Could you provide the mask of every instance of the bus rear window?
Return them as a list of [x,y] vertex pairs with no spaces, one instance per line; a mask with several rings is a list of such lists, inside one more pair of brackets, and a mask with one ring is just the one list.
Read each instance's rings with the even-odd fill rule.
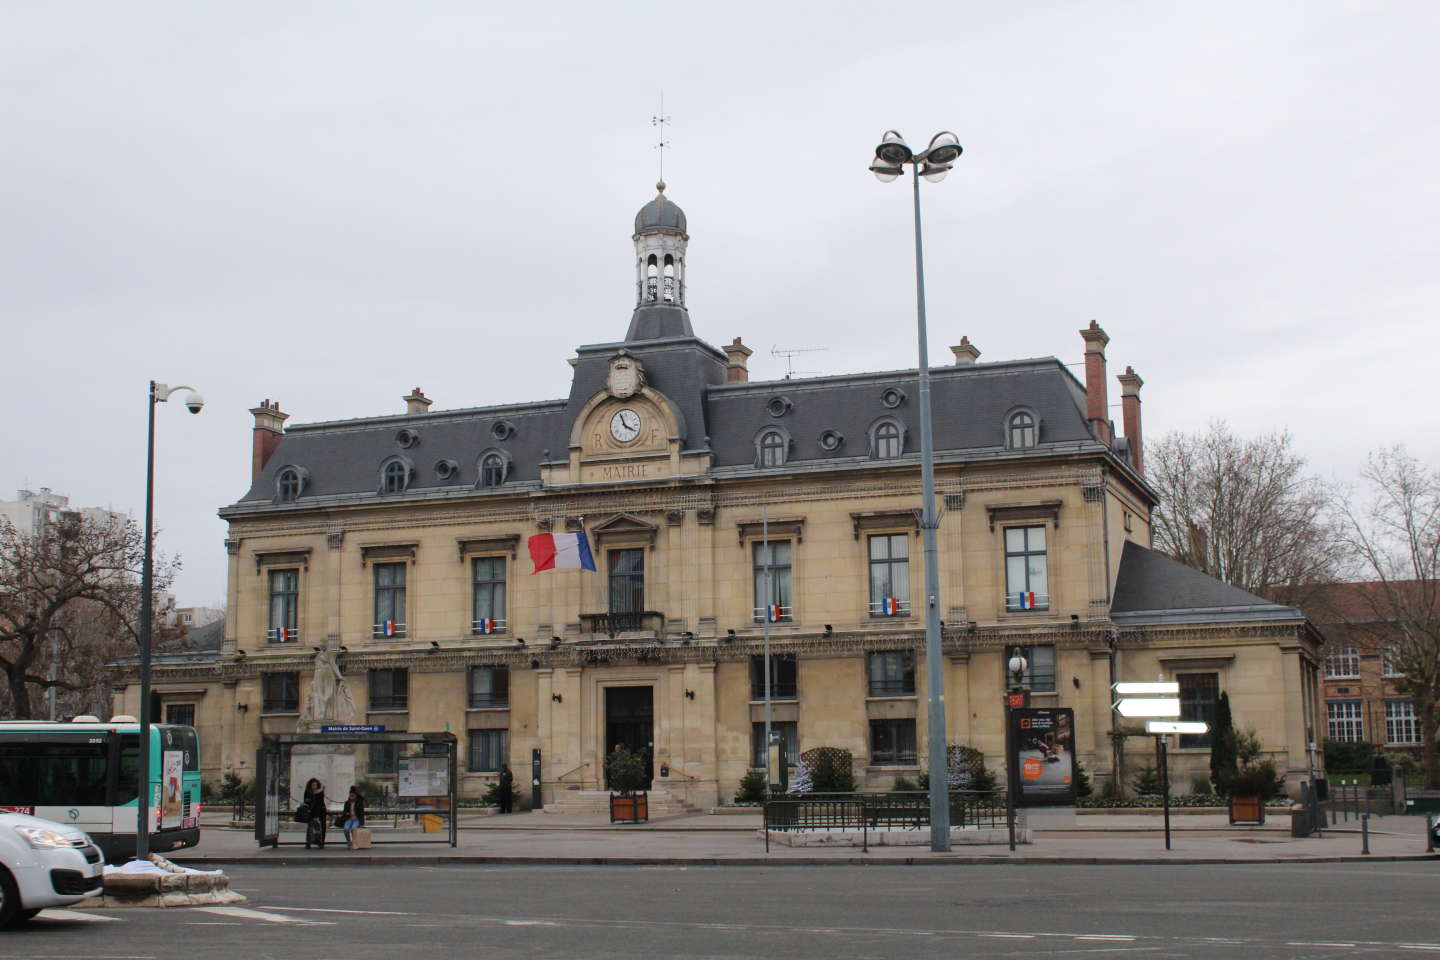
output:
[[102,743],[77,742],[13,742],[0,744],[0,805],[64,806],[106,805],[109,745]]
[[184,755],[183,768],[185,772],[196,772],[200,769],[198,737],[192,726],[160,726],[162,750],[182,750]]

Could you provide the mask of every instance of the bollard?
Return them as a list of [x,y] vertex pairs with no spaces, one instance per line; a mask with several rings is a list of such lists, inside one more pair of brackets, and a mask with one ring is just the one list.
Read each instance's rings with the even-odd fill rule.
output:
[[1366,813],[1361,816],[1362,850],[1362,855],[1370,855],[1369,840],[1369,824],[1370,814]]

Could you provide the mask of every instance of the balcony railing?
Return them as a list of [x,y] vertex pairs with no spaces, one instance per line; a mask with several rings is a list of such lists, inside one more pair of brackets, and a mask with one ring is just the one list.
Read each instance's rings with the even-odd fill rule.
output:
[[886,598],[878,601],[874,601],[869,604],[869,613],[871,617],[881,618],[893,616],[909,616],[913,610],[910,600],[895,598]]
[[793,607],[785,605],[776,605],[776,611],[772,612],[769,608],[763,606],[753,608],[752,615],[754,623],[762,623],[768,618],[771,623],[786,623],[793,622]]
[[373,639],[402,639],[406,637],[406,624],[393,621],[382,623],[373,624]]
[[1050,605],[1050,599],[1048,595],[1031,592],[1022,592],[1006,594],[1006,612],[1039,611],[1049,610]]
[[300,638],[299,630],[294,627],[272,627],[267,630],[266,635],[267,642],[274,644],[289,643],[298,643]]
[[582,632],[593,634],[602,634],[612,639],[623,633],[653,633],[658,637],[664,630],[664,614],[654,611],[633,611],[580,614]]

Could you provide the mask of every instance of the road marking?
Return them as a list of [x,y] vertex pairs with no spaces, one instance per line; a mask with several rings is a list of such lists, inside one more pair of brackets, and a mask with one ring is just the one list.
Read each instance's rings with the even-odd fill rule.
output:
[[1355,947],[1358,945],[1353,942],[1287,942],[1286,945],[1293,946],[1326,947]]
[[530,926],[559,926],[559,923],[551,921],[535,921],[513,920],[506,920],[504,925],[511,926],[527,927]]
[[984,938],[1011,939],[1035,939],[1034,935],[1022,934],[987,933],[978,935]]
[[347,914],[389,916],[416,916],[419,914],[404,912],[361,910],[357,909],[286,907],[282,906],[265,906],[264,910],[270,910],[296,912],[313,912]]
[[1102,941],[1117,941],[1132,942],[1136,940],[1136,937],[1127,935],[1074,935],[1074,939],[1093,941],[1097,940]]
[[208,906],[192,908],[198,911],[218,915],[243,919],[258,920],[275,923],[319,925],[335,925],[331,921],[313,921],[281,914],[232,906]]
[[1428,944],[1397,944],[1396,946],[1400,949],[1435,951],[1440,951],[1440,945]]
[[99,922],[121,922],[121,918],[109,916],[85,913],[80,911],[50,908],[44,909],[38,917],[42,919],[72,921]]

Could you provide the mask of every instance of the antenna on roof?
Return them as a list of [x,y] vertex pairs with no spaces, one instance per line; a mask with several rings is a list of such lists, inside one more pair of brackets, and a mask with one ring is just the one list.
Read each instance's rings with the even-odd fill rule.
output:
[[664,181],[663,164],[664,150],[670,146],[669,141],[665,139],[665,125],[671,122],[670,118],[664,112],[663,88],[660,94],[660,112],[651,118],[651,124],[659,129],[659,139],[654,148],[659,151],[659,182],[663,185]]
[[784,358],[787,370],[784,379],[789,380],[797,373],[803,376],[812,375],[817,375],[819,371],[796,371],[793,367],[793,359],[799,354],[824,351],[829,348],[802,348],[782,349],[772,344],[771,355],[777,359]]

